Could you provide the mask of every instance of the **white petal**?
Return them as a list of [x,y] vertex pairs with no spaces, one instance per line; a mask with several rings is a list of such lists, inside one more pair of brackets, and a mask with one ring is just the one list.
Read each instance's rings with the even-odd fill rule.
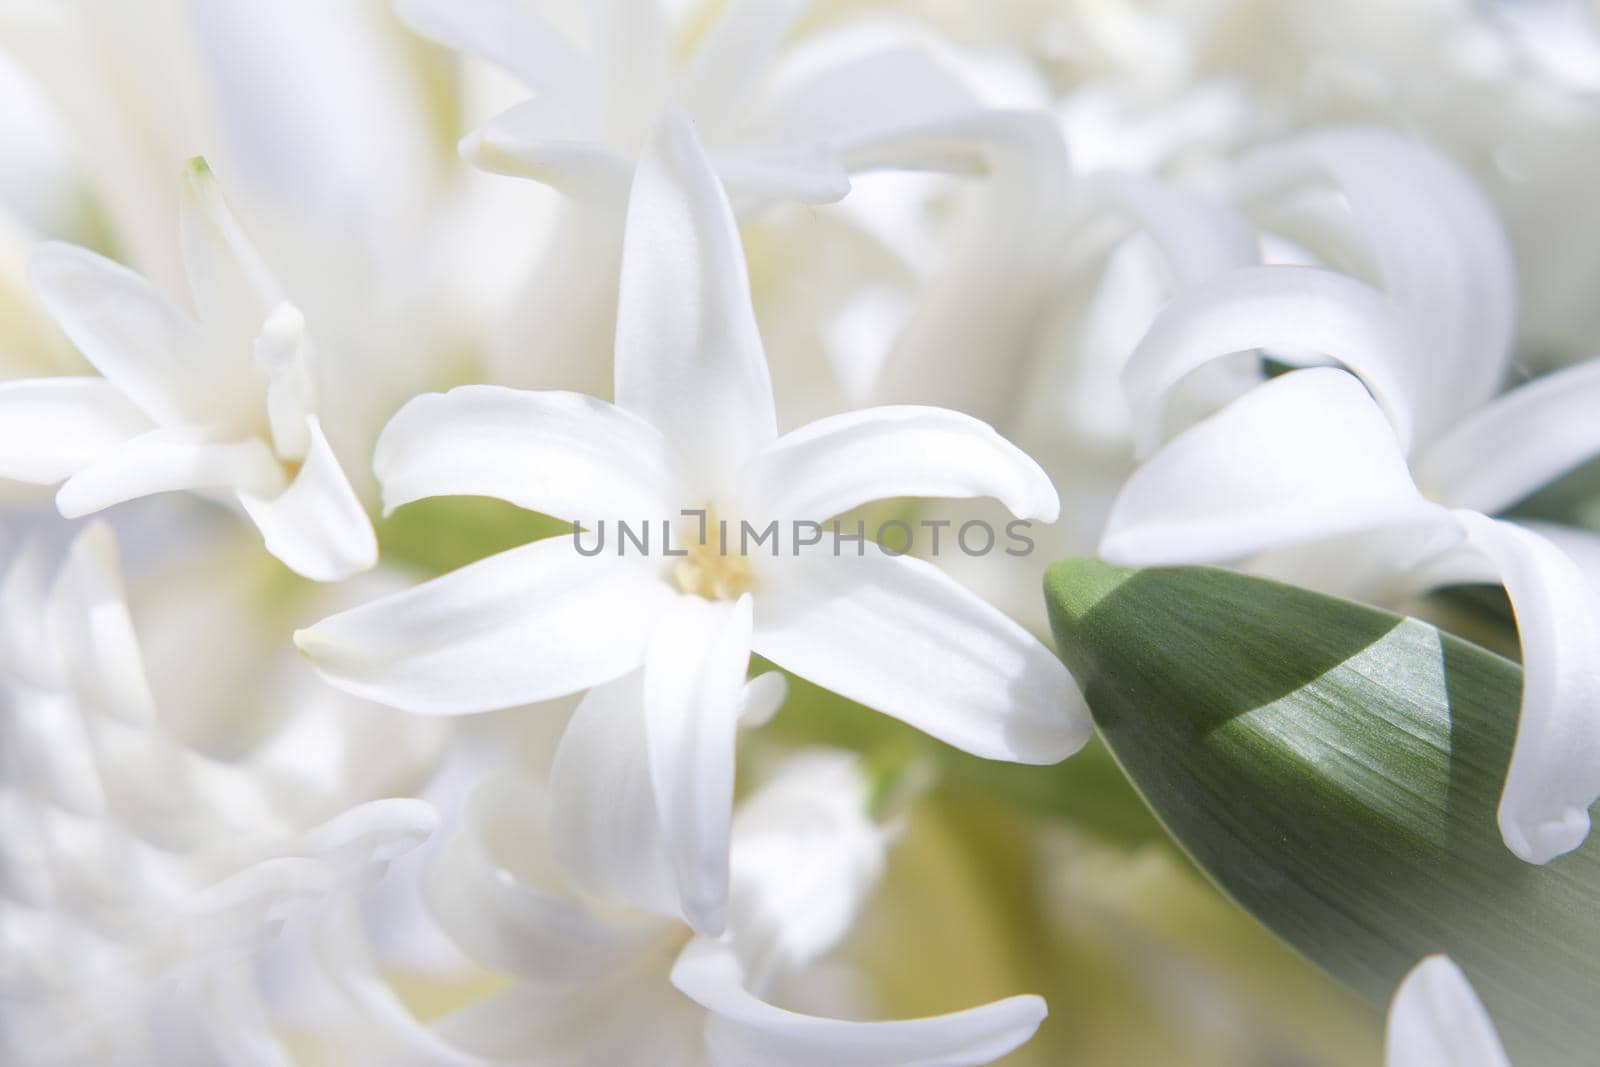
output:
[[1499,824],[1508,848],[1530,863],[1545,863],[1581,845],[1590,828],[1589,808],[1600,795],[1600,698],[1600,596],[1588,583],[1582,570],[1554,545],[1530,531],[1471,512],[1455,512],[1472,545],[1497,567],[1517,620],[1524,670],[1522,703],[1516,739],[1499,808]]
[[1135,414],[1137,448],[1141,456],[1150,454],[1161,443],[1167,394],[1191,372],[1220,357],[1256,349],[1321,353],[1338,361],[1363,380],[1393,424],[1403,452],[1409,450],[1419,387],[1415,353],[1419,340],[1393,300],[1369,286],[1334,272],[1307,267],[1267,266],[1232,271],[1178,294],[1158,318],[1124,367],[1123,384]]
[[338,581],[376,565],[378,546],[370,519],[332,451],[315,416],[305,418],[310,444],[309,452],[293,481],[278,496],[266,497],[242,490],[237,497],[263,536],[267,551],[299,574],[316,581]]
[[811,0],[734,0],[706,33],[681,78],[676,101],[693,117],[702,137],[714,142],[738,133],[739,121],[748,109],[758,76],[768,67],[801,11]]
[[1060,298],[1054,279],[1065,242],[1071,239],[1065,201],[1059,192],[1074,180],[1063,136],[1053,116],[988,110],[897,131],[851,150],[844,159],[850,168],[928,169],[986,176],[979,210],[947,257],[947,265],[921,293],[916,314],[906,326],[879,379],[878,396],[886,401],[928,403],[959,409],[1001,426],[1013,416],[1033,372],[1040,316]]
[[876,170],[907,170],[966,175],[990,175],[1004,191],[998,198],[1002,210],[1016,211],[1020,204],[1037,208],[1038,204],[1032,197],[1014,198],[1019,189],[1010,179],[1021,179],[1021,184],[1031,186],[1030,177],[1048,181],[1067,166],[1065,143],[1058,125],[1050,118],[1033,112],[992,109],[980,109],[965,113],[940,116],[918,124],[877,131],[874,136],[840,147],[846,165],[851,174]]
[[115,536],[106,524],[94,521],[73,542],[52,590],[53,636],[81,711],[94,715],[103,714],[126,723],[142,725],[154,722],[155,708],[134,626],[125,599]]
[[678,507],[669,505],[676,482],[666,441],[652,425],[620,408],[580,393],[519,391],[491,385],[474,385],[413,398],[388,422],[375,448],[374,469],[383,487],[385,511],[429,496],[476,495],[496,497],[535,511],[586,523],[602,520],[674,518]]
[[[1518,519],[1516,524],[1551,542],[1573,561],[1584,573],[1592,588],[1600,593],[1600,533],[1589,529],[1550,522]],[[1490,577],[1478,580],[1492,582],[1497,578]]]
[[663,3],[640,3],[635,0],[585,0],[587,25],[597,84],[603,88],[596,96],[602,107],[602,121],[612,143],[640,145],[660,109],[670,97],[677,54],[672,18]]
[[211,170],[204,160],[196,157],[186,167],[179,204],[179,222],[186,272],[199,318],[214,343],[220,339],[243,345],[256,335],[270,310],[283,300],[281,288],[223,199]]
[[431,863],[423,881],[426,898],[445,933],[472,958],[487,967],[542,985],[574,984],[613,972],[633,957],[641,940],[671,925],[655,919],[609,921],[591,912],[563,881],[559,863],[545,851],[547,811],[544,798],[534,783],[523,777],[497,776],[478,786],[467,800],[461,826]]
[[551,186],[572,197],[618,204],[625,203],[635,163],[600,139],[581,121],[581,106],[563,97],[541,97],[512,107],[461,140],[460,153],[469,164],[488,172],[531,179]]
[[1018,517],[1053,522],[1059,515],[1059,500],[1055,488],[1038,464],[981,420],[947,409],[911,406],[874,407],[821,419],[785,435],[742,471],[740,501],[754,518],[787,520],[830,518],[868,502],[899,497],[996,498]]
[[888,833],[869,816],[870,787],[858,755],[816,748],[788,758],[776,773],[740,804],[734,821],[729,925],[731,941],[745,967],[747,985],[759,990],[778,977],[795,974],[837,947],[849,931],[884,872]]
[[395,0],[394,8],[398,16],[419,34],[448,47],[475,55],[515,75],[528,86],[573,92],[587,85],[584,60],[552,25],[537,14],[532,5],[516,0]]
[[679,111],[666,112],[639,164],[628,209],[619,300],[615,358],[617,405],[652,422],[680,450],[700,490],[713,496],[730,490],[739,464],[776,439],[776,422],[770,378],[752,307],[744,254],[729,204],[687,118]]
[[0,477],[36,484],[53,484],[96,462],[127,441],[152,428],[149,418],[127,400],[115,384],[98,377],[63,377],[0,382]]
[[118,264],[86,250],[57,242],[45,242],[36,247],[29,261],[29,276],[42,304],[83,355],[135,405],[157,423],[202,422],[212,417],[202,379],[205,345],[198,328],[145,280]]
[[578,885],[600,900],[672,918],[680,912],[676,879],[666,852],[647,746],[643,671],[637,671],[590,690],[578,706],[561,739],[550,773],[548,830],[553,851]]
[[1385,1041],[1385,1062],[1388,1067],[1511,1067],[1492,1022],[1464,974],[1448,956],[1434,955],[1420,961],[1401,982],[1390,1004]]
[[183,429],[153,430],[123,444],[96,463],[79,471],[62,485],[55,500],[63,517],[77,518],[122,502],[166,491],[222,489],[243,490],[266,494],[280,492],[284,485],[284,471],[267,445],[257,438],[228,442],[209,441],[204,435]]
[[837,1067],[950,1067],[989,1063],[1028,1041],[1047,1014],[1044,1001],[1036,996],[1018,996],[965,1011],[913,1020],[882,1022],[854,1022],[800,1015],[766,1004],[745,990],[738,960],[729,947],[700,938],[690,943],[672,970],[672,983],[712,1013],[705,1032],[712,1063],[718,1067],[812,1067],[824,1063]]
[[923,560],[878,555],[875,549],[863,557],[810,555],[776,561],[761,576],[757,593],[754,650],[793,673],[906,722],[950,744],[983,757],[1040,764],[1057,762],[1081,748],[1092,732],[1087,711],[1069,673],[1054,654],[1018,624]]
[[747,594],[735,602],[715,602],[692,596],[679,596],[662,616],[646,650],[643,689],[649,767],[662,829],[674,870],[685,919],[698,931],[717,936],[725,927],[729,871],[728,854],[734,790],[735,744],[751,647],[752,601]]
[[1600,452],[1600,358],[1541,377],[1506,394],[1458,424],[1424,451],[1415,465],[1419,482],[1452,505],[1494,514],[1515,503]]
[[1155,240],[1179,285],[1197,284],[1226,271],[1256,264],[1260,259],[1259,237],[1238,211],[1188,191],[1173,188],[1161,182],[1139,174],[1108,172],[1091,176],[1087,187],[1093,195],[1128,217]]
[[[703,1028],[705,1011],[675,991],[658,969],[638,967],[635,960],[630,967],[590,982],[553,985],[520,984],[476,1001],[432,1024],[430,1032],[484,1057],[481,1067],[505,1067],[509,1064],[535,1064],[539,1067],[705,1067]],[[414,1067],[448,1067],[432,1058]],[[529,1050],[537,1050],[537,1058],[529,1060]]]
[[308,418],[316,413],[315,390],[310,367],[310,346],[303,314],[292,304],[281,302],[273,307],[253,340],[254,361],[266,372],[268,381],[266,399],[269,426],[275,452],[283,460],[304,460],[313,444],[307,429]]
[[1130,565],[1234,560],[1262,550],[1406,521],[1431,508],[1414,486],[1392,427],[1359,381],[1340,369],[1316,368],[1291,372],[1255,388],[1213,416],[1179,434],[1127,480],[1110,513],[1099,550],[1107,559]]
[[328,869],[335,883],[345,890],[369,888],[392,862],[421,845],[438,829],[439,815],[430,803],[413,798],[391,798],[367,802],[348,809],[308,831],[289,847],[295,851],[315,858]]
[[806,51],[815,57],[808,65],[806,54],[793,56],[795,69],[779,73],[781,80],[747,125],[763,143],[802,144],[828,144],[840,148],[855,147],[910,128],[981,109],[981,102],[957,76],[921,48],[895,46],[837,58],[851,45],[849,30],[841,30],[796,45],[795,52]]
[[633,558],[579,557],[569,536],[561,536],[508,550],[412,588],[328,618],[295,634],[295,641],[327,681],[346,692],[421,714],[462,714],[508,707],[562,696],[618,677],[642,663],[645,640],[672,590]]
[[780,671],[768,671],[751,679],[745,686],[740,715],[741,724],[750,727],[757,727],[765,724],[780,710],[788,694],[787,680]]
[[850,192],[850,178],[836,154],[822,146],[807,145],[799,147],[725,150],[712,153],[713,166],[724,184],[734,210],[741,217],[748,217],[772,205],[789,201],[818,205],[837,202]]
[[1257,195],[1305,182],[1321,173],[1334,180],[1375,264],[1380,285],[1406,308],[1417,324],[1422,343],[1412,357],[1425,376],[1425,387],[1414,398],[1419,406],[1419,436],[1425,438],[1491,398],[1498,389],[1508,364],[1516,320],[1516,277],[1510,246],[1494,206],[1458,164],[1416,139],[1382,128],[1350,128],[1318,132],[1271,146],[1244,164],[1242,179]]

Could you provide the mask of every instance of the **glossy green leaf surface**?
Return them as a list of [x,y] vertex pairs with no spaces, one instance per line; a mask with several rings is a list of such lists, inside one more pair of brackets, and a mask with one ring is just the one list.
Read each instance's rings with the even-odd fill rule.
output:
[[1176,840],[1215,881],[1263,923],[1376,1004],[1384,1003],[1406,970],[1427,953],[1448,952],[1472,978],[1518,1065],[1596,1063],[1600,1048],[1600,842],[1540,868],[1521,863],[1502,845],[1494,815],[1518,714],[1522,673],[1516,664],[1419,621],[1237,573],[1200,566],[1129,571],[1086,559],[1058,562],[1047,575],[1046,592],[1058,646],[1085,691],[1100,731],[1120,764]]

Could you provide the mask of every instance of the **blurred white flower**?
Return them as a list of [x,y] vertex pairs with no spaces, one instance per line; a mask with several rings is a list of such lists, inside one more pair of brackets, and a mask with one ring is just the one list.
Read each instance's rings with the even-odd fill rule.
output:
[[231,493],[261,532],[269,552],[306,577],[329,582],[373,566],[378,546],[369,520],[323,434],[309,365],[314,357],[302,315],[283,295],[221,197],[207,166],[196,160],[184,178],[181,219],[191,292],[199,319],[192,319],[142,278],[99,255],[65,244],[43,244],[34,253],[29,273],[48,311],[103,377],[30,379],[0,383],[0,475],[41,484],[64,481],[56,500],[64,517],[77,517],[148,494],[176,490]]
[[1160,439],[1166,398],[1186,374],[1229,354],[1261,349],[1297,362],[1304,354],[1332,357],[1345,367],[1295,370],[1265,384],[1161,447],[1128,481],[1111,513],[1101,546],[1106,557],[1128,563],[1232,561],[1272,550],[1260,570],[1381,600],[1446,584],[1503,583],[1517,615],[1526,673],[1520,725],[1498,817],[1508,847],[1526,861],[1543,863],[1578,846],[1589,830],[1588,808],[1600,793],[1600,723],[1591,712],[1600,698],[1600,598],[1576,563],[1549,540],[1517,524],[1487,519],[1600,451],[1600,361],[1569,368],[1496,397],[1510,359],[1514,293],[1509,257],[1493,215],[1467,180],[1434,154],[1387,133],[1347,131],[1313,136],[1257,159],[1251,176],[1260,188],[1302,190],[1323,173],[1331,176],[1349,203],[1349,226],[1315,210],[1300,217],[1303,228],[1376,277],[1376,285],[1317,266],[1273,265],[1226,271],[1182,291],[1161,314],[1128,362],[1125,374],[1139,440],[1148,452]]
[[251,960],[285,923],[310,916],[372,883],[388,864],[430,834],[437,819],[430,805],[413,799],[378,800],[345,808],[337,795],[321,797],[336,812],[330,819],[273,766],[270,755],[227,764],[187,748],[156,709],[123,593],[114,544],[108,527],[96,524],[77,537],[53,578],[40,553],[22,551],[4,575],[4,613],[0,617],[0,760],[0,993],[0,1047],[10,1064],[203,1062],[225,1057],[221,1051],[271,1041],[261,1022]]
[[[469,799],[460,828],[426,876],[426,894],[444,931],[472,958],[510,983],[427,1025],[419,1024],[366,969],[355,929],[330,958],[346,967],[345,987],[360,988],[372,1014],[387,1017],[394,1043],[381,1054],[385,1065],[449,1063],[466,1067],[505,1062],[630,1067],[648,1064],[810,1066],[822,1062],[874,1067],[953,1067],[990,1062],[1028,1040],[1046,1013],[1040,997],[1019,996],[948,1015],[893,1022],[855,1022],[798,1013],[771,1003],[797,996],[796,981],[842,941],[881,875],[885,861],[885,832],[867,818],[865,780],[851,756],[814,750],[797,755],[741,805],[733,830],[733,882],[727,933],[717,938],[694,934],[670,913],[654,912],[654,899],[597,901],[569,883],[545,839],[544,800],[535,781],[492,778]],[[599,838],[594,842],[616,885],[648,886],[651,866],[665,861],[656,853]],[[598,805],[611,793],[622,807],[650,806],[648,793],[614,791],[591,775],[585,786]],[[624,758],[644,759],[644,737],[623,729],[612,736],[627,747]]]
[[642,160],[631,204],[617,331],[617,406],[578,395],[475,386],[413,400],[386,429],[375,460],[388,508],[436,494],[490,495],[595,529],[602,521],[676,525],[680,553],[579,553],[577,534],[520,547],[302,630],[295,639],[330,682],[352,693],[429,715],[474,712],[548,699],[606,682],[643,665],[650,766],[693,922],[702,929],[720,929],[722,895],[715,857],[723,855],[733,776],[732,743],[750,651],[970,751],[992,758],[1047,763],[1069,756],[1089,737],[1087,714],[1064,666],[1029,633],[922,561],[876,553],[829,554],[820,537],[808,550],[747,548],[741,521],[758,531],[834,516],[870,501],[898,496],[997,497],[1019,516],[1054,520],[1059,503],[1042,470],[982,422],[930,407],[874,409],[828,418],[780,438],[732,214],[686,119],[670,112]]
[[1460,968],[1446,956],[1434,955],[1421,960],[1402,980],[1390,1004],[1385,1045],[1385,1067],[1511,1067],[1490,1018]]
[[734,0],[702,34],[689,57],[679,65],[671,19],[661,3],[605,0],[586,5],[586,48],[571,41],[528,5],[511,0],[396,0],[398,13],[423,35],[491,62],[518,77],[536,96],[493,119],[462,141],[462,156],[480,168],[545,182],[579,198],[609,199],[619,211],[626,200],[635,165],[664,106],[680,107],[692,119],[737,212],[789,200],[811,203],[835,202],[849,191],[850,154],[869,155],[884,143],[928,123],[977,110],[977,100],[954,75],[921,50],[895,47],[814,64],[802,77],[773,79],[768,69],[809,0]]

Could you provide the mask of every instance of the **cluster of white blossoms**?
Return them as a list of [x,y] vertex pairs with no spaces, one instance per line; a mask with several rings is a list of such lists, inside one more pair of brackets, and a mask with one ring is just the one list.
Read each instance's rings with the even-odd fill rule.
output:
[[[1442,587],[1503,586],[1514,616],[1526,683],[1498,823],[1507,850],[1539,866],[1581,846],[1600,787],[1600,532],[1518,507],[1600,455],[1600,78],[1600,22],[1576,3],[1306,2],[566,0],[0,0],[0,869],[0,1061],[22,1065],[952,1067],[1026,1054],[1047,1007],[1031,994],[911,1019],[889,1019],[849,950],[935,770],[874,762],[775,720],[803,688],[852,718],[886,716],[981,760],[1049,766],[1079,753],[1094,731],[1080,687],[1044,639],[1039,584],[1048,561],[1077,552],[1135,566],[1215,562],[1396,609]],[[1453,963],[1423,960],[1394,996],[1387,1035],[1390,1066],[1507,1063],[1490,1019]]]

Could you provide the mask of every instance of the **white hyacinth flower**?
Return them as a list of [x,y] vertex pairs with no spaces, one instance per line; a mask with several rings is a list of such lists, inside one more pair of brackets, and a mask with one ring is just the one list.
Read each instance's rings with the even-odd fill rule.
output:
[[1390,1003],[1385,1042],[1385,1067],[1511,1067],[1492,1021],[1463,973],[1449,957],[1435,954],[1422,960],[1405,976]]
[[406,798],[307,807],[267,761],[220,761],[188,748],[157,711],[124,595],[110,528],[96,523],[76,538],[53,577],[36,552],[21,551],[4,577],[0,635],[0,980],[0,1053],[8,1064],[234,1062],[228,1052],[271,1045],[251,961],[286,922],[317,914],[370,885],[392,861],[430,835],[438,818],[429,804]]
[[[1067,670],[1037,638],[924,561],[877,553],[844,554],[743,544],[741,521],[761,530],[835,516],[870,501],[907,496],[996,497],[1019,517],[1055,520],[1060,504],[1038,465],[977,419],[936,408],[874,408],[824,419],[780,437],[733,215],[686,117],[668,112],[641,163],[629,211],[617,335],[615,405],[577,394],[472,386],[417,398],[398,413],[380,440],[375,463],[389,509],[427,496],[489,495],[596,530],[600,522],[675,523],[676,551],[581,553],[578,534],[519,547],[299,631],[295,639],[331,683],[349,692],[423,714],[460,714],[531,703],[583,690],[643,667],[651,775],[692,920],[702,930],[721,928],[727,817],[733,787],[733,743],[750,652],[977,755],[1031,763],[1053,763],[1076,751],[1090,736],[1088,716]],[[717,520],[734,525],[724,543]],[[604,779],[603,760],[588,772]]]
[[484,59],[520,78],[536,95],[493,119],[462,141],[462,156],[481,169],[541,181],[582,199],[625,202],[635,166],[663,105],[679,106],[692,118],[739,212],[778,202],[830,203],[850,191],[850,154],[863,157],[917,126],[978,110],[976,98],[950,73],[916,48],[889,47],[859,55],[845,55],[786,79],[774,79],[769,69],[794,24],[812,0],[737,0],[729,5],[680,65],[670,19],[659,0],[601,0],[585,5],[586,49],[542,18],[531,6],[511,0],[397,0],[396,10],[418,33]]
[[1131,564],[1234,561],[1275,549],[1261,570],[1378,599],[1460,582],[1503,584],[1517,616],[1525,670],[1521,720],[1498,815],[1507,847],[1528,862],[1543,863],[1580,845],[1590,829],[1588,809],[1600,792],[1600,596],[1571,557],[1532,527],[1489,518],[1600,452],[1600,361],[1591,361],[1496,395],[1508,369],[1515,318],[1512,265],[1499,227],[1471,183],[1436,155],[1389,133],[1346,131],[1310,137],[1258,159],[1251,177],[1259,189],[1294,190],[1325,174],[1346,194],[1356,230],[1345,238],[1344,256],[1371,269],[1382,287],[1319,267],[1272,265],[1226,271],[1179,294],[1163,312],[1129,360],[1124,377],[1145,452],[1159,444],[1165,399],[1183,376],[1218,358],[1254,349],[1329,355],[1343,365],[1296,370],[1264,384],[1170,441],[1131,477],[1114,506],[1100,547],[1107,558]]
[[183,246],[197,318],[191,318],[136,273],[85,249],[52,241],[35,249],[30,275],[44,307],[102,377],[47,378],[0,382],[0,476],[37,484],[63,482],[56,498],[60,512],[71,519],[150,494],[178,490],[231,495],[260,530],[268,551],[306,578],[339,581],[376,563],[377,545],[371,522],[323,435],[309,365],[313,355],[302,314],[287,301],[225,203],[207,166],[197,159],[184,177],[181,208]]
[[[733,828],[733,886],[727,932],[713,939],[653,910],[654,901],[597,900],[570,884],[545,835],[545,797],[535,781],[519,777],[491,778],[468,800],[459,832],[449,840],[425,877],[424,891],[443,933],[497,978],[492,991],[427,1024],[417,1021],[374,972],[359,928],[347,928],[321,952],[342,987],[356,993],[369,1017],[387,1020],[391,1043],[376,1054],[384,1065],[450,1064],[462,1067],[527,1061],[577,1067],[810,1067],[820,1062],[865,1067],[954,1067],[991,1062],[1029,1040],[1047,1013],[1042,998],[1024,994],[947,1015],[897,1021],[849,1021],[790,1010],[772,1002],[805,1000],[806,978],[847,935],[885,869],[886,833],[866,816],[867,784],[853,757],[827,750],[798,753],[742,804]],[[597,840],[615,885],[648,885],[648,868],[663,861],[651,849],[612,848]],[[596,807],[650,805],[648,795],[618,791],[591,776],[585,786]],[[625,758],[644,759],[645,738],[612,732]],[[851,999],[842,989],[826,1000]]]

